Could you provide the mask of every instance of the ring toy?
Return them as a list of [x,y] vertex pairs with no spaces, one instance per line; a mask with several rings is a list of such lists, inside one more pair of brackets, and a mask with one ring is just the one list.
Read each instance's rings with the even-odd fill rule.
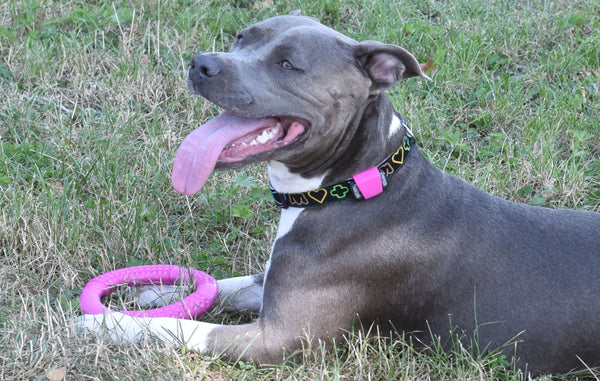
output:
[[[80,307],[85,314],[98,314],[115,312],[102,304],[101,298],[115,290],[119,285],[137,286],[150,283],[170,285],[179,281],[188,282],[190,277],[187,269],[172,265],[146,265],[129,267],[108,272],[94,278],[87,283],[80,294]],[[119,311],[124,314],[136,317],[169,317],[191,319],[198,317],[210,308],[218,293],[218,285],[214,278],[203,272],[196,270],[192,270],[196,290],[185,298],[172,304],[158,308],[149,310]]]

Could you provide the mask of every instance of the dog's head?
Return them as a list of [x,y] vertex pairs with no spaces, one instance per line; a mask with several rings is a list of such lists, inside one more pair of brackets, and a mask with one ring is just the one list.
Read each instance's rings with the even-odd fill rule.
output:
[[294,168],[310,165],[315,156],[314,147],[330,147],[334,150],[342,146],[349,132],[348,128],[369,102],[399,80],[416,76],[426,77],[414,57],[402,47],[370,41],[360,43],[323,25],[313,18],[298,16],[278,16],[254,25],[241,31],[229,52],[197,55],[191,62],[188,75],[188,86],[192,92],[203,96],[226,111],[189,135],[182,144],[177,154],[172,179],[174,189],[190,195],[200,190],[213,169],[237,167],[252,162],[275,159]]

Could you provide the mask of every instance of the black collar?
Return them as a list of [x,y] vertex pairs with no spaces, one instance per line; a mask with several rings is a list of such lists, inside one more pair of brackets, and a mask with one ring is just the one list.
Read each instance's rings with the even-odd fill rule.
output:
[[315,207],[334,202],[350,199],[364,200],[375,196],[383,192],[388,183],[388,179],[396,173],[403,165],[415,142],[414,137],[407,131],[403,138],[401,146],[394,152],[385,158],[381,163],[362,172],[342,182],[310,191],[301,193],[279,193],[271,186],[269,187],[277,205],[283,208],[294,207]]

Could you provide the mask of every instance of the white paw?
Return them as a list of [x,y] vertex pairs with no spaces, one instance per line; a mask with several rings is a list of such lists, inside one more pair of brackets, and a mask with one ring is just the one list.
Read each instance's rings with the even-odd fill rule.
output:
[[100,336],[104,336],[116,343],[131,343],[140,341],[143,337],[146,330],[144,319],[137,318],[116,312],[108,314],[95,314],[97,315],[88,314],[78,317],[75,328],[78,333],[86,334],[91,333]]
[[219,289],[218,302],[224,307],[224,311],[229,312],[235,312],[245,310],[256,312],[260,311],[262,304],[262,285],[256,283],[253,276],[238,277],[219,280],[218,285]]
[[159,339],[167,345],[176,346],[186,346],[190,349],[199,352],[204,352],[207,348],[209,335],[218,325],[191,320],[170,318],[139,318],[115,312],[108,314],[88,314],[78,317],[75,327],[76,332],[80,334],[94,334],[108,339],[116,343],[132,343],[139,342],[148,337]]
[[148,285],[146,286],[136,287],[136,291],[138,299],[137,301],[140,307],[145,308],[150,307],[155,308],[169,305],[186,297],[190,292],[189,287],[173,285]]

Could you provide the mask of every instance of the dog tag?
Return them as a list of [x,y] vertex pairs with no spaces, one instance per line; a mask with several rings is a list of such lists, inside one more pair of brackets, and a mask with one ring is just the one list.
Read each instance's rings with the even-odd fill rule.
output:
[[377,167],[373,167],[353,176],[353,180],[354,180],[358,188],[364,199],[368,199],[373,197],[383,192],[383,186],[381,173]]

